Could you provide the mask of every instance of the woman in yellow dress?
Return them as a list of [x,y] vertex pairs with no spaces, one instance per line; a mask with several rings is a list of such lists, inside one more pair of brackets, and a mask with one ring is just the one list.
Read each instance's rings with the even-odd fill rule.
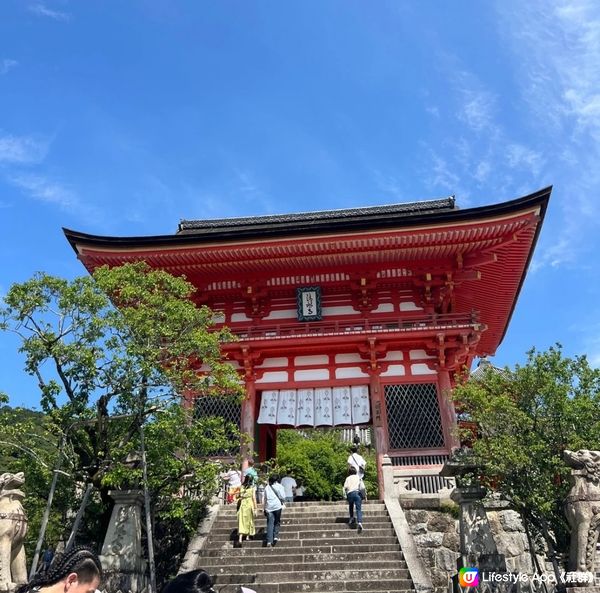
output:
[[238,496],[238,508],[237,512],[238,520],[238,525],[239,544],[240,546],[244,535],[248,541],[255,534],[255,517],[257,510],[255,491],[253,484],[253,479],[251,475],[246,475]]

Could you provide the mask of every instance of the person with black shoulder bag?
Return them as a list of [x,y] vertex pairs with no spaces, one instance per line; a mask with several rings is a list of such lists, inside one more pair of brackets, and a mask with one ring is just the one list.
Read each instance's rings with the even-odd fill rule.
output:
[[364,478],[366,465],[366,460],[358,452],[358,445],[352,445],[350,449],[350,454],[347,461],[349,467],[354,467],[358,476],[361,480]]
[[269,477],[268,484],[265,488],[263,498],[263,507],[267,520],[266,547],[271,547],[275,545],[279,539],[279,534],[282,510],[285,509],[285,492],[282,486],[279,482],[279,476],[273,475]]

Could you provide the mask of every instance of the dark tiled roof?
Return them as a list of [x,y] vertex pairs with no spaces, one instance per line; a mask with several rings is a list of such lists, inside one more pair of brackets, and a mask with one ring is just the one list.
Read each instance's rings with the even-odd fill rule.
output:
[[215,231],[254,228],[264,225],[286,225],[291,223],[316,224],[323,222],[332,223],[339,221],[362,220],[387,216],[395,218],[437,213],[449,212],[457,209],[454,196],[449,198],[425,201],[368,207],[272,215],[232,218],[197,220],[182,220],[179,225],[177,234],[185,234],[211,230]]
[[506,378],[510,378],[510,373],[505,369],[498,367],[494,366],[486,357],[481,358],[475,370],[470,373],[469,378],[475,380],[483,380],[488,372],[495,374],[500,375]]
[[331,233],[358,233],[370,231],[408,229],[422,225],[430,226],[473,222],[491,217],[511,215],[526,208],[539,208],[539,217],[543,220],[552,187],[548,187],[528,195],[514,200],[491,205],[465,209],[458,208],[453,197],[442,199],[391,205],[278,215],[244,217],[223,219],[193,220],[182,220],[177,232],[169,235],[112,237],[93,235],[67,229],[63,231],[77,254],[80,248],[109,248],[113,249],[146,248],[152,249],[174,245],[199,245],[218,241],[226,243],[237,243],[241,241],[305,237]]

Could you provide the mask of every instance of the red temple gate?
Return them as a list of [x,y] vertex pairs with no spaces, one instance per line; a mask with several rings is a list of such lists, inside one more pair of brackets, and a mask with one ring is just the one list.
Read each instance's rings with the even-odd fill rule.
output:
[[457,443],[455,412],[450,395],[457,371],[472,364],[474,357],[493,355],[503,338],[527,270],[548,203],[551,187],[522,198],[490,206],[461,210],[455,206],[454,198],[387,206],[284,215],[181,222],[175,235],[121,238],[96,236],[65,230],[66,236],[88,271],[105,264],[112,266],[142,259],[152,266],[186,278],[198,288],[198,302],[210,306],[239,339],[222,349],[245,382],[246,395],[240,411],[240,428],[252,438],[261,460],[274,456],[277,427],[334,426],[342,427],[372,425],[380,479],[383,456],[388,454],[397,466],[439,467]]

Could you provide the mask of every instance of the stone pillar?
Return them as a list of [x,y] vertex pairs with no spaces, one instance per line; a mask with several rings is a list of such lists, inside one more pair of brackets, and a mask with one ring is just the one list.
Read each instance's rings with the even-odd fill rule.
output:
[[399,498],[394,481],[394,470],[392,462],[388,455],[384,454],[382,457],[382,470],[384,486],[384,490],[388,497],[398,500]]
[[460,441],[458,437],[456,415],[452,395],[452,386],[449,371],[441,368],[438,372],[438,377],[440,393],[438,399],[439,403],[445,443],[451,450],[460,446]]
[[370,392],[371,408],[377,465],[377,470],[379,493],[379,499],[384,501],[385,493],[385,484],[383,470],[384,455],[388,452],[387,428],[385,418],[384,400],[379,378],[379,370],[373,370],[370,374]]
[[147,588],[146,561],[143,557],[141,536],[143,492],[139,490],[126,490],[122,491],[109,491],[109,495],[113,498],[115,502],[100,557],[104,571],[103,588],[109,591],[124,591],[135,593],[143,593]]
[[254,379],[247,378],[245,387],[246,393],[245,397],[241,405],[241,419],[240,426],[241,432],[246,441],[241,450],[242,456],[242,469],[245,470],[248,466],[248,460],[254,447],[255,417],[256,391],[255,383]]
[[462,566],[473,567],[478,566],[483,570],[502,572],[507,570],[504,555],[498,553],[496,545],[482,500],[486,495],[486,489],[479,486],[465,486],[455,488],[450,498],[460,506],[459,524],[461,561]]

